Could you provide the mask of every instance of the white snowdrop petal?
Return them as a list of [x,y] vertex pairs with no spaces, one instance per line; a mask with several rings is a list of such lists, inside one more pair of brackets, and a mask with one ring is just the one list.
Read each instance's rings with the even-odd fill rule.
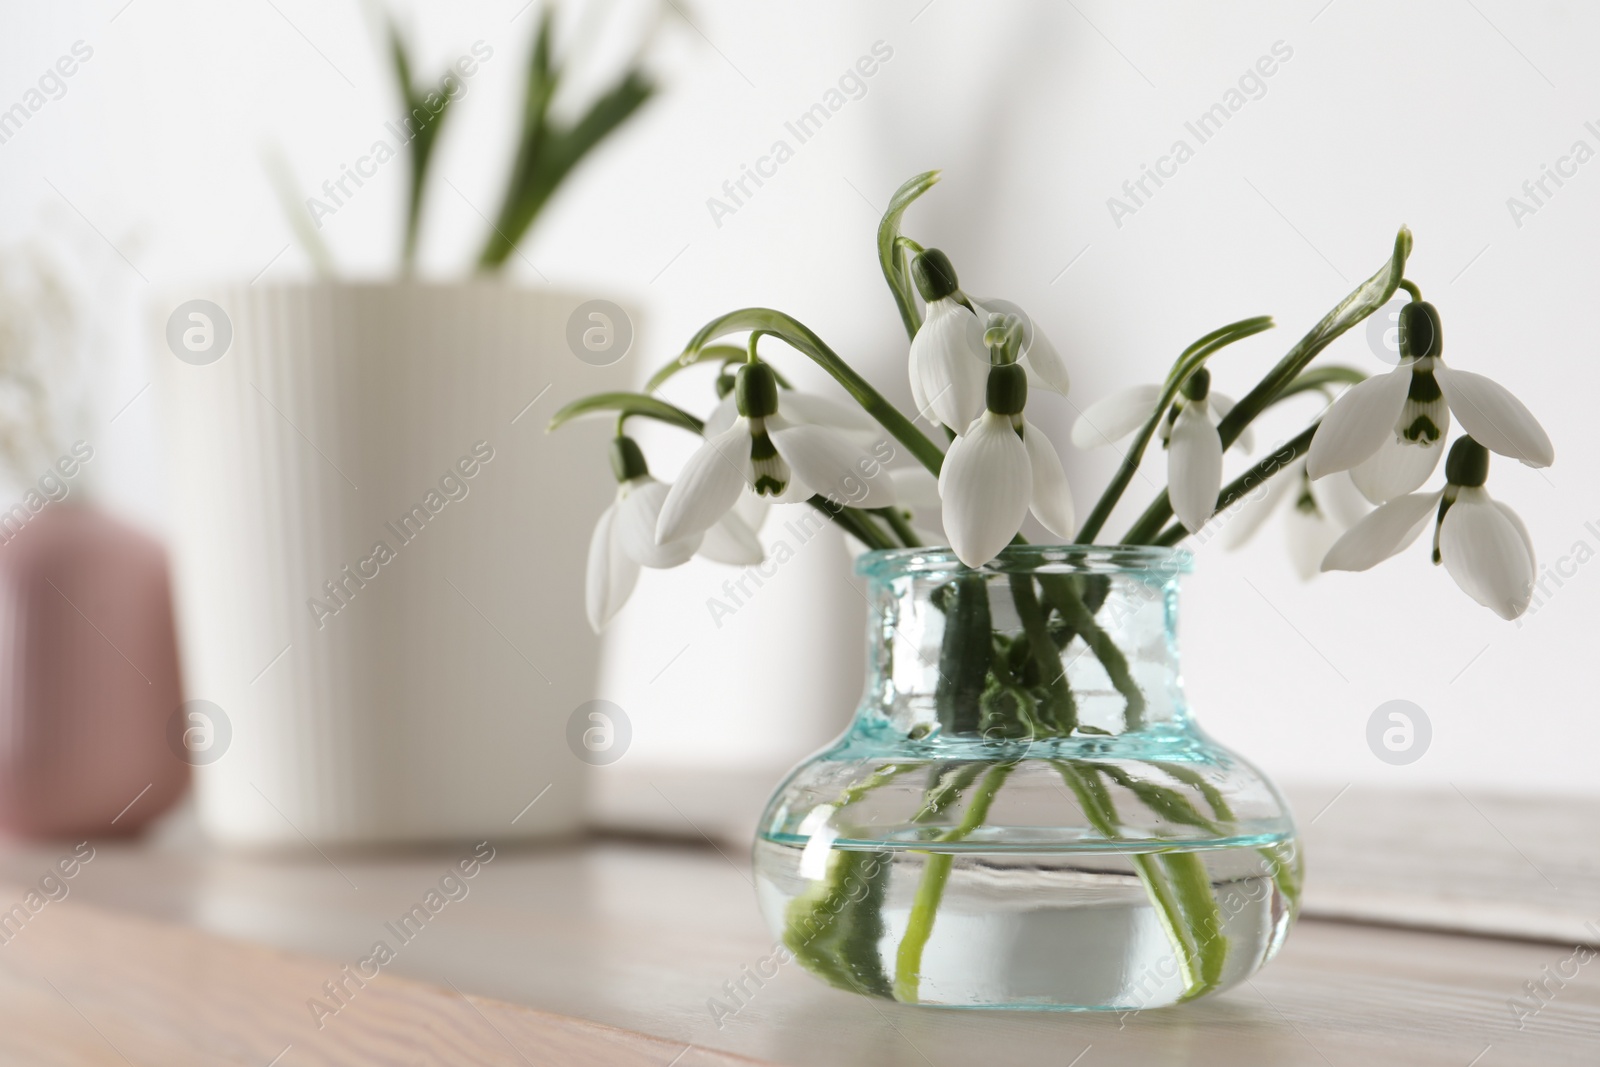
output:
[[736,508],[725,515],[707,531],[698,551],[699,556],[721,563],[745,566],[760,564],[765,558],[764,549],[754,530],[740,516]]
[[1298,491],[1303,473],[1303,459],[1290,467],[1276,474],[1254,489],[1232,508],[1222,531],[1223,547],[1230,550],[1238,549],[1247,543],[1292,491]]
[[1505,619],[1514,619],[1525,611],[1531,599],[1534,576],[1533,561],[1520,530],[1483,490],[1463,490],[1446,513],[1440,529],[1439,551],[1443,563],[1458,585],[1471,597]]
[[1345,532],[1334,544],[1321,563],[1321,571],[1341,570],[1363,571],[1395,555],[1413,543],[1427,525],[1441,497],[1440,492],[1402,496],[1381,506]]
[[943,526],[956,554],[966,566],[979,567],[993,559],[1014,538],[1027,514],[1032,493],[1032,478],[1027,448],[1004,416],[985,413],[946,455],[941,482]]
[[598,633],[624,604],[635,586],[641,568],[623,553],[613,536],[614,522],[618,508],[615,501],[602,514],[591,537],[586,574],[586,613],[592,629]]
[[1307,459],[1309,476],[1316,480],[1336,471],[1350,469],[1370,456],[1396,432],[1396,423],[1404,406],[1412,375],[1411,367],[1407,365],[1367,379],[1344,392],[1328,410],[1312,440]]
[[628,488],[624,496],[617,502],[613,536],[617,544],[626,555],[641,566],[653,568],[672,568],[687,562],[699,547],[703,534],[695,533],[670,541],[657,543],[656,530],[662,506],[670,491],[668,486],[647,476]]
[[753,533],[759,533],[762,528],[771,509],[772,500],[751,492],[742,493],[732,510],[750,529]]
[[1302,581],[1309,581],[1317,575],[1322,561],[1337,539],[1340,531],[1320,515],[1291,506],[1285,526],[1288,550],[1292,566]]
[[971,427],[967,431],[959,435],[952,440],[947,448],[937,481],[937,485],[941,500],[941,506],[947,492],[947,482],[953,458],[965,447]]
[[1027,373],[1030,384],[1064,396],[1070,392],[1070,377],[1065,363],[1043,332],[1019,306],[1009,301],[995,298],[974,298],[973,303],[979,310],[980,318],[986,318],[987,313],[1016,314],[1022,319],[1024,326],[1024,341],[1019,361]]
[[1168,489],[1173,511],[1185,528],[1191,532],[1198,531],[1214,513],[1222,483],[1222,450],[1220,438],[1202,405],[1190,403],[1182,408],[1174,425],[1168,451]]
[[656,531],[658,542],[674,541],[706,530],[732,508],[742,491],[752,480],[750,453],[752,441],[746,420],[739,418],[733,427],[714,437],[707,439],[685,464],[662,505]]
[[941,503],[938,481],[934,475],[920,464],[895,468],[889,471],[896,503],[900,507],[913,509],[928,508],[937,509]]
[[1162,392],[1160,385],[1149,384],[1136,386],[1116,392],[1092,404],[1082,412],[1072,428],[1071,439],[1075,446],[1086,449],[1108,446],[1137,431],[1151,416]]
[[1337,472],[1311,484],[1311,494],[1323,516],[1339,531],[1349,529],[1372,511],[1372,505],[1356,485],[1350,472]]
[[974,313],[952,299],[945,298],[929,304],[924,322],[911,344],[910,373],[918,380],[923,402],[918,413],[956,429],[966,426],[982,412],[988,372],[987,354],[980,343],[974,348],[974,339],[981,341],[981,333]]
[[1484,376],[1447,367],[1442,361],[1435,364],[1434,374],[1449,407],[1467,433],[1488,449],[1537,468],[1552,465],[1554,458],[1553,445],[1546,432],[1523,403],[1501,385]]
[[1535,574],[1537,573],[1537,560],[1530,532],[1521,518],[1507,505],[1499,501],[1493,501],[1495,507],[1500,510],[1517,531],[1526,549],[1530,562],[1530,566]]
[[1052,533],[1063,539],[1070,539],[1076,531],[1073,501],[1070,488],[1058,454],[1047,436],[1030,422],[1024,421],[1023,441],[1029,460],[1032,490],[1030,508],[1035,517]]
[[789,423],[778,415],[766,420],[767,430],[779,453],[792,469],[795,477],[814,492],[846,506],[865,508],[881,507],[894,503],[892,481],[884,464],[868,450],[858,446],[849,435],[817,426]]
[[1408,442],[1392,436],[1384,441],[1372,455],[1349,469],[1349,478],[1365,498],[1374,504],[1380,504],[1415,491],[1425,483],[1435,470],[1444,451],[1444,437],[1442,432],[1439,438],[1428,444]]
[[779,399],[779,411],[784,417],[794,421],[858,432],[881,438],[885,437],[887,431],[858,404],[794,390],[782,390]]
[[731,391],[722,398],[707,416],[702,430],[703,436],[709,439],[725,432],[732,427],[739,417],[735,392]]

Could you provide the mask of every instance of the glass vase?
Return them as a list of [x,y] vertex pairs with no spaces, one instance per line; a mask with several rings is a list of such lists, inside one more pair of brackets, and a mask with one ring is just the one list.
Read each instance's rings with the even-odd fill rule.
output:
[[1176,645],[1178,582],[1191,563],[1189,554],[1161,547],[1013,546],[981,570],[967,569],[947,548],[868,552],[858,561],[870,605],[868,678],[862,703],[844,736],[794,769],[768,802],[753,849],[758,897],[767,922],[801,966],[837,988],[908,1003],[958,1007],[1136,1010],[1174,1004],[1227,988],[1257,972],[1281,948],[1296,913],[1302,869],[1294,829],[1284,800],[1265,775],[1199,730],[1184,699]]

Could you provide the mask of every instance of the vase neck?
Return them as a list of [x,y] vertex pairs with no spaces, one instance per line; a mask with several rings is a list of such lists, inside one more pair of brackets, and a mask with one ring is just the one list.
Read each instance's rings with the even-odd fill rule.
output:
[[1039,548],[1018,560],[1011,549],[994,563],[977,571],[958,566],[862,564],[869,579],[869,679],[857,726],[912,736],[981,737],[1092,736],[1181,729],[1189,725],[1179,671],[1175,629],[1179,575],[1187,568],[1186,555],[1171,567],[1089,565],[1078,559],[1039,560]]

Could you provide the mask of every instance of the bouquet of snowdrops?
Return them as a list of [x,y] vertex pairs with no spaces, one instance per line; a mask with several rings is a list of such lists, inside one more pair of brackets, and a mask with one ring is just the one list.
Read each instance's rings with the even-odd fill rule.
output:
[[[1413,237],[1402,228],[1389,259],[1310,330],[1270,371],[1237,401],[1213,388],[1209,359],[1228,345],[1272,327],[1270,317],[1251,318],[1208,332],[1183,351],[1162,382],[1131,387],[1084,407],[1070,435],[1078,447],[1118,447],[1123,461],[1081,524],[1056,447],[1026,415],[1030,388],[1068,394],[1068,365],[1023,310],[1006,300],[976,298],[963,291],[949,257],[900,234],[902,215],[939,177],[928,171],[898,189],[878,229],[881,268],[909,337],[909,378],[916,414],[902,413],[809,328],[781,310],[744,308],[713,318],[641,391],[598,394],[569,404],[552,419],[551,430],[576,416],[615,412],[617,429],[611,457],[618,495],[596,525],[587,566],[587,615],[597,632],[624,605],[642,568],[673,568],[696,556],[743,566],[764,561],[758,526],[767,502],[806,502],[870,550],[922,546],[927,535],[914,523],[913,507],[936,502],[947,542],[965,565],[979,569],[1015,541],[1029,512],[1062,543],[1095,544],[1156,438],[1166,453],[1167,485],[1116,543],[1174,546],[1232,507],[1243,511],[1236,542],[1285,499],[1339,534],[1320,559],[1320,570],[1365,570],[1410,546],[1433,519],[1433,555],[1470,597],[1509,620],[1529,605],[1536,571],[1532,543],[1520,518],[1485,489],[1491,452],[1540,468],[1553,462],[1552,441],[1523,404],[1492,379],[1445,364],[1439,313],[1403,274]],[[1398,289],[1411,297],[1400,313],[1400,365],[1373,378],[1352,367],[1311,365],[1332,341],[1387,302]],[[1224,452],[1250,445],[1251,424],[1269,408],[1301,393],[1341,390],[1320,418],[1224,485]],[[705,439],[671,485],[655,478],[625,423],[634,416],[661,420]],[[796,390],[760,354],[766,337],[814,361],[839,382],[853,404]],[[652,394],[672,375],[699,364],[716,365],[716,403],[704,420]],[[1464,431],[1448,449],[1443,488],[1421,491],[1445,454],[1452,415]],[[886,434],[907,451],[918,466],[893,468]],[[1351,485],[1375,510],[1351,502]],[[717,343],[742,332],[744,345]]]

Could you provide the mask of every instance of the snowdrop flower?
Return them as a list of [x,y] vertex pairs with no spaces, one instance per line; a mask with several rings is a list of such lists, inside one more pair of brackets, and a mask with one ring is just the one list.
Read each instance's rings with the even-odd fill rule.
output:
[[1284,526],[1291,563],[1301,580],[1309,580],[1319,572],[1322,560],[1339,537],[1373,509],[1357,488],[1346,471],[1313,483],[1307,475],[1303,458],[1262,485],[1260,495],[1245,499],[1224,529],[1223,542],[1225,548],[1233,550],[1243,547],[1272,515],[1288,504]]
[[954,268],[947,256],[936,248],[917,253],[912,265],[913,278],[927,305],[924,321],[911,343],[909,363],[911,391],[919,414],[932,416],[945,425],[958,430],[971,424],[983,411],[990,361],[983,335],[991,314],[1014,315],[1023,323],[1023,338],[1017,357],[1033,384],[1065,396],[1071,383],[1063,360],[1045,337],[1016,305],[1002,299],[972,299],[960,290]]
[[708,530],[663,543],[654,537],[659,514],[670,488],[650,475],[640,448],[632,439],[621,435],[612,442],[611,458],[618,485],[615,499],[600,516],[591,539],[586,574],[586,610],[591,627],[598,633],[624,604],[635,587],[641,567],[668,569],[681,565],[696,555],[731,564],[754,565],[763,562],[764,552],[753,526],[731,511]]
[[[971,568],[987,564],[1014,538],[1030,510],[1050,532],[1064,539],[1071,537],[1075,524],[1070,490],[1059,458],[1046,436],[1023,416],[1028,386],[1025,370],[1014,362],[993,366],[986,384],[985,410],[949,445],[939,477],[943,527],[958,558]],[[1009,332],[1010,346],[1001,341],[1002,355],[1020,341],[1020,325],[1013,319],[1010,329],[989,330],[989,336]]]
[[1185,403],[1176,407],[1177,414],[1172,423],[1167,449],[1169,498],[1175,515],[1188,531],[1197,532],[1214,514],[1222,483],[1222,462],[1223,448],[1217,426],[1220,417],[1213,415],[1209,398],[1209,372],[1202,367],[1190,374],[1180,390]]
[[772,369],[761,362],[741,366],[734,391],[737,414],[730,426],[712,434],[688,461],[663,501],[655,529],[656,541],[664,545],[707,530],[730,512],[747,484],[755,493],[784,503],[819,494],[848,507],[871,508],[893,504],[893,491],[879,452],[865,442],[865,434],[840,431],[839,427],[788,418],[787,412],[819,411],[819,397],[800,401],[792,390],[781,395]]
[[1322,570],[1364,570],[1412,545],[1433,515],[1435,527],[1433,562],[1442,562],[1456,583],[1475,600],[1509,621],[1523,614],[1531,600],[1535,571],[1535,555],[1530,536],[1520,518],[1506,505],[1493,500],[1483,487],[1489,466],[1489,451],[1470,436],[1459,438],[1452,447],[1446,465],[1447,486],[1439,492],[1407,494],[1387,502],[1339,538],[1322,563]]
[[1308,472],[1314,481],[1336,471],[1349,470],[1359,489],[1376,504],[1395,499],[1420,488],[1436,467],[1453,414],[1470,436],[1491,450],[1537,468],[1553,463],[1553,445],[1544,430],[1524,405],[1500,385],[1483,376],[1447,367],[1441,358],[1442,336],[1437,310],[1420,299],[1404,306],[1400,312],[1401,366],[1351,387],[1330,407],[1312,441],[1308,457]]
[[[1113,446],[1137,432],[1150,417],[1163,392],[1162,385],[1146,384],[1120,390],[1091,405],[1081,413],[1071,430],[1071,440],[1078,448],[1089,449]],[[1212,389],[1208,395],[1207,414],[1215,426],[1235,407],[1235,399]],[[1169,411],[1168,417],[1159,424],[1158,433],[1164,447],[1168,445],[1177,411]],[[1246,427],[1235,441],[1235,446],[1247,452],[1253,449],[1254,439],[1251,427]],[[1184,400],[1181,396],[1176,405],[1181,408]]]

